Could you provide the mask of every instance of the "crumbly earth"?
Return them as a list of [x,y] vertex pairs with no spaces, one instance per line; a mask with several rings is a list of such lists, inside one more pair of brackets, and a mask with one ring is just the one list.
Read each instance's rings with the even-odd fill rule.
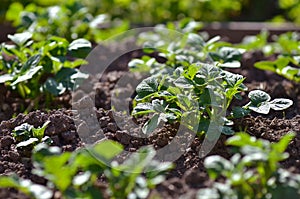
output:
[[[243,68],[234,71],[247,77],[246,84],[250,90],[257,89],[262,89],[270,93],[272,98],[279,97],[284,97],[292,99],[295,105],[283,112],[272,112],[268,116],[253,114],[241,119],[234,120],[234,129],[237,131],[244,130],[251,135],[269,140],[276,143],[282,136],[291,131],[295,132],[297,135],[289,145],[287,151],[291,155],[286,161],[282,162],[282,166],[296,173],[300,173],[300,86],[271,73],[258,70],[253,68],[253,64],[256,60],[261,59],[261,54],[257,52],[245,54],[243,60]],[[70,95],[66,95],[56,102],[61,102],[63,109],[55,109],[48,111],[40,110],[32,111],[27,114],[18,114],[15,118],[9,119],[0,114],[0,118],[2,121],[0,125],[0,175],[8,175],[13,173],[37,183],[42,184],[46,184],[46,180],[35,175],[31,174],[32,166],[30,156],[30,151],[18,151],[16,148],[16,142],[11,135],[12,130],[23,123],[28,123],[38,127],[48,120],[50,121],[45,133],[53,139],[53,145],[61,147],[65,151],[73,151],[85,145],[86,138],[84,140],[81,133],[86,127],[84,123],[76,127],[71,109],[70,101],[67,106],[63,106],[70,99]],[[108,71],[100,80],[95,82],[95,107],[90,111],[94,111],[100,126],[106,138],[120,142],[126,151],[135,151],[142,146],[148,145],[152,145],[157,149],[164,147],[176,136],[179,124],[166,124],[160,127],[150,136],[146,138],[136,137],[139,133],[138,128],[130,127],[120,129],[120,123],[116,123],[116,119],[122,113],[114,113],[110,108],[111,91],[118,80],[124,73],[124,63],[119,67],[115,67],[113,71]],[[191,141],[191,145],[186,148],[182,146],[173,150],[183,150],[181,156],[174,162],[176,167],[168,173],[167,178],[164,182],[159,185],[151,192],[151,196],[155,196],[159,195],[162,198],[194,198],[199,188],[210,186],[212,182],[208,179],[207,174],[203,165],[203,158],[198,157],[203,139],[197,137],[192,139],[184,134],[179,137],[179,142]],[[209,155],[216,154],[220,155],[226,158],[230,158],[230,148],[226,147],[224,143],[227,137],[222,135]],[[13,106],[10,110],[10,115],[18,112],[18,108],[15,109],[13,103],[8,103],[12,95],[8,90],[0,89],[0,101],[3,110],[3,106]],[[13,189],[0,189],[0,198],[27,198],[23,194]],[[125,117],[124,124],[131,122],[142,124],[147,121],[148,117],[138,118],[137,120],[130,117]],[[103,136],[97,133],[87,140],[91,142],[96,142]],[[246,101],[234,101],[233,105],[243,105],[247,103]],[[20,104],[16,104],[17,107],[24,102],[20,99]],[[128,59],[122,58],[125,63]]]

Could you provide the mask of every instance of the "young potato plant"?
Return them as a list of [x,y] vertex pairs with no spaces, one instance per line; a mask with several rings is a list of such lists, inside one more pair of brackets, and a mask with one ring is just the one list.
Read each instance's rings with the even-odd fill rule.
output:
[[153,131],[162,121],[169,122],[180,121],[182,117],[191,117],[194,113],[198,117],[188,120],[192,123],[184,124],[188,126],[194,126],[192,122],[200,121],[199,128],[195,130],[200,133],[206,132],[209,125],[209,122],[213,120],[219,124],[222,132],[228,134],[234,133],[229,127],[222,127],[225,122],[231,122],[222,116],[222,111],[226,110],[234,96],[238,96],[238,93],[245,89],[242,76],[223,71],[213,65],[205,64],[193,64],[185,69],[181,67],[177,67],[173,74],[167,75],[162,75],[158,77],[154,75],[144,80],[137,86],[136,90],[137,94],[135,98],[136,105],[133,110],[132,115],[141,115],[151,113],[153,114],[151,119],[143,126],[143,132],[147,134]]
[[[132,154],[126,161],[120,164],[113,162],[111,167],[108,167],[104,172],[104,173],[108,180],[109,184],[109,194],[112,199],[134,198],[137,199],[147,198],[149,194],[151,189],[155,188],[155,186],[165,180],[164,173],[174,166],[170,163],[162,163],[154,159],[155,154],[155,150],[151,147],[146,147],[138,151],[138,153]],[[144,175],[140,174],[144,173]]]
[[241,43],[236,45],[236,46],[246,50],[249,51],[253,51],[257,50],[261,51],[267,56],[275,54],[276,55],[280,54],[283,55],[298,55],[300,52],[299,47],[298,49],[300,35],[296,32],[289,32],[278,35],[272,35],[271,37],[272,41],[271,42],[267,41],[270,36],[269,32],[265,30],[261,31],[258,35],[252,36],[245,36],[242,42]]
[[[163,173],[171,168],[171,163],[162,164],[153,160],[155,154],[155,150],[151,148],[140,149],[140,153],[130,156],[123,164],[110,163],[112,159],[122,152],[122,146],[115,142],[111,141],[103,141],[91,147],[71,152],[61,152],[60,148],[54,146],[50,147],[44,144],[40,144],[35,147],[32,155],[34,168],[32,173],[45,178],[48,181],[46,186],[33,183],[29,180],[22,179],[14,175],[10,176],[0,176],[0,187],[13,187],[23,192],[33,198],[40,199],[49,199],[54,197],[55,192],[59,191],[63,198],[84,198],[88,199],[103,198],[104,194],[99,185],[98,178],[104,174],[109,184],[109,191],[105,195],[109,194],[110,198],[135,198],[139,199],[146,198],[149,194],[149,189],[154,188],[156,184],[161,183],[164,179]],[[144,176],[143,172],[149,171]]]
[[270,95],[265,92],[261,90],[253,90],[249,92],[248,97],[251,101],[249,103],[242,107],[234,107],[232,113],[231,113],[234,118],[240,118],[245,116],[251,112],[249,111],[253,111],[262,114],[267,114],[269,113],[271,109],[277,111],[281,111],[286,109],[293,105],[293,101],[289,99],[283,98],[279,98],[273,99],[271,102],[271,98]]
[[21,150],[25,149],[25,148],[30,150],[39,143],[44,143],[51,144],[52,142],[51,138],[48,136],[44,136],[44,133],[50,121],[48,121],[44,123],[42,127],[35,128],[34,126],[27,123],[24,123],[19,126],[15,127],[12,133],[12,135],[18,143],[16,146],[16,148]]
[[255,67],[262,70],[266,70],[271,71],[280,75],[287,79],[291,80],[298,83],[300,82],[300,56],[298,55],[292,56],[294,55],[290,55],[288,56],[278,56],[278,58],[274,61],[262,61],[255,63]]
[[233,45],[226,42],[220,41],[221,37],[217,36],[205,42],[203,38],[197,34],[200,25],[199,23],[189,19],[185,19],[176,24],[170,23],[166,25],[158,25],[155,27],[153,32],[146,32],[139,35],[138,43],[143,45],[145,53],[151,53],[157,50],[160,57],[165,59],[166,63],[162,65],[154,61],[154,59],[148,56],[145,56],[140,59],[134,59],[128,64],[131,70],[142,71],[149,70],[152,74],[163,69],[165,64],[175,69],[178,66],[186,66],[192,63],[201,62],[205,62],[214,63],[220,67],[235,68],[240,67],[240,62],[244,49],[233,47]]
[[280,168],[279,162],[288,158],[288,154],[285,151],[290,141],[294,138],[295,134],[289,133],[282,137],[278,143],[270,143],[269,141],[261,139],[257,139],[245,133],[239,133],[227,139],[227,144],[233,147],[235,153],[229,160],[217,155],[210,156],[205,159],[204,164],[212,181],[220,177],[225,178],[225,182],[223,183],[215,181],[211,188],[201,189],[199,190],[197,198],[208,198],[215,199],[219,198],[230,199],[251,199],[270,198],[278,199],[286,197],[289,198],[300,198],[300,175],[291,173],[287,170]]
[[[142,130],[146,134],[150,133],[163,122],[187,122],[183,125],[190,127],[200,126],[196,131],[201,134],[207,131],[210,124],[214,122],[217,131],[227,134],[234,134],[230,127],[233,123],[229,120],[232,116],[226,117],[226,111],[234,98],[241,99],[240,93],[247,90],[243,82],[245,78],[241,75],[232,73],[224,70],[223,67],[239,67],[241,58],[243,51],[227,45],[227,43],[218,42],[218,37],[212,39],[205,43],[199,35],[192,33],[187,33],[176,40],[169,41],[167,36],[172,37],[165,29],[161,29],[154,33],[148,33],[150,36],[149,41],[145,42],[146,52],[158,50],[158,55],[164,58],[165,62],[160,62],[155,58],[145,56],[140,59],[133,59],[129,64],[130,68],[137,71],[141,71],[150,70],[151,76],[142,81],[137,87],[132,114],[135,116],[151,114],[151,118],[144,125]],[[234,108],[233,117],[244,116],[250,113],[250,110],[266,114],[270,108],[277,110],[282,110],[292,105],[292,101],[285,99],[276,99],[271,102],[269,97],[265,98],[268,94],[263,95],[258,91],[252,91],[249,95],[251,102],[242,108]],[[199,124],[194,123],[199,120]],[[161,37],[162,41],[158,40]]]
[[[38,101],[39,98],[43,93],[51,99],[51,96],[58,96],[71,89],[75,86],[75,80],[78,79],[87,78],[87,75],[82,73],[75,68],[86,62],[83,59],[91,49],[91,43],[84,39],[77,39],[70,43],[63,38],[56,37],[52,37],[47,40],[39,42],[34,42],[32,39],[32,33],[27,32],[8,35],[8,37],[12,43],[1,43],[0,69],[2,72],[0,76],[0,82],[13,90],[17,90],[21,97],[26,98],[30,98]],[[72,60],[66,59],[72,55]]]
[[115,34],[120,33],[128,29],[128,23],[120,20],[112,20],[108,14],[103,14],[95,15],[91,13],[91,9],[85,5],[82,1],[74,0],[64,0],[54,6],[46,7],[39,6],[33,3],[28,5],[24,8],[22,4],[16,2],[12,4],[6,14],[6,19],[13,22],[19,32],[28,31],[32,33],[34,39],[40,41],[48,39],[53,35],[66,38],[70,42],[73,40],[80,38],[84,38],[91,41],[98,42],[108,38]]
[[255,36],[251,36],[245,37],[243,43],[237,46],[245,49],[249,51],[252,50],[260,50],[267,56],[272,55],[276,55],[276,60],[272,61],[261,61],[257,62],[254,66],[259,69],[271,71],[288,79],[300,83],[300,59],[299,54],[300,52],[299,47],[300,43],[299,38],[300,38],[299,33],[294,32],[290,32],[282,34],[278,36],[273,36],[274,42],[267,43],[267,40],[269,35],[267,31],[262,31],[259,35]]

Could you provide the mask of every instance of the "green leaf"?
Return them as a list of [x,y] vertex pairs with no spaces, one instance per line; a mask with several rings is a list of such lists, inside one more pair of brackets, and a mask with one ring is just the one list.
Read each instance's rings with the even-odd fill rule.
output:
[[227,68],[240,68],[241,67],[241,63],[238,61],[231,61],[233,62],[229,62],[221,63],[217,62],[217,66]]
[[43,68],[42,66],[38,66],[34,68],[32,68],[25,73],[25,74],[20,76],[13,82],[12,82],[11,86],[13,86],[21,82],[23,82],[32,78],[37,72]]
[[134,108],[132,114],[135,115],[141,114],[145,114],[149,113],[154,112],[153,105],[150,103],[138,103]]
[[36,67],[37,67],[37,66],[39,63],[41,59],[41,55],[40,54],[36,54],[36,55],[31,56],[25,63],[22,67],[20,73],[23,74],[27,71],[29,70],[27,69],[32,69]]
[[32,128],[33,136],[34,137],[39,139],[40,141],[44,136],[44,134],[45,130],[50,122],[51,121],[46,121],[43,125],[42,127],[38,128]]
[[269,102],[271,98],[270,95],[263,91],[259,90],[254,90],[250,92],[249,91],[248,97],[250,98],[251,102],[252,105],[256,106],[263,102]]
[[26,140],[32,136],[31,134],[31,130],[33,127],[33,126],[27,123],[24,123],[19,126],[15,127],[12,133],[12,135],[17,141],[21,141]]
[[156,99],[152,101],[152,106],[155,111],[160,113],[164,113],[165,111],[166,106],[167,106],[165,101],[163,100]]
[[229,171],[233,169],[233,166],[231,162],[224,158],[220,156],[216,155],[214,155],[207,157],[204,161],[204,165],[207,170],[208,168],[208,173],[212,179],[216,179],[219,174],[224,171]]
[[137,100],[141,100],[154,93],[158,91],[158,82],[157,77],[154,77],[152,76],[145,79],[136,87],[137,95]]
[[235,133],[232,129],[232,128],[227,126],[223,126],[222,131],[223,134],[226,135],[234,135]]
[[53,140],[48,136],[44,136],[41,140],[41,142],[47,144],[47,145],[51,145],[53,142]]
[[146,122],[142,128],[143,133],[147,135],[155,130],[158,126],[160,121],[159,118],[160,115],[157,113],[153,115],[151,119]]
[[68,50],[73,51],[73,50],[77,50],[81,48],[90,48],[92,47],[91,43],[88,40],[80,38],[80,39],[75,40],[72,42],[70,44],[68,48]]
[[137,153],[133,153],[123,164],[116,168],[122,170],[124,167],[125,171],[126,171],[130,173],[132,177],[129,179],[131,179],[136,176],[137,178],[137,174],[141,174],[146,167],[151,164],[156,153],[156,151],[152,148],[154,147],[145,146],[147,147],[142,147]]
[[76,175],[73,179],[73,182],[72,183],[76,186],[80,186],[84,184],[89,181],[91,176],[91,172],[89,171],[87,171],[81,174]]
[[[20,187],[20,184],[19,179],[15,174],[11,176],[0,176],[0,187],[3,188],[8,187],[6,188],[12,187],[16,187],[16,188]],[[28,189],[26,188],[23,190],[27,191],[25,193],[27,192],[28,194]]]
[[59,87],[58,83],[54,79],[50,77],[51,78],[48,78],[45,82],[43,86],[44,89],[50,93],[55,96],[57,96],[65,92],[66,89],[63,87]]
[[241,75],[237,74],[226,71],[222,71],[222,76],[225,76],[223,77],[229,86],[230,87],[234,87],[235,85],[240,83],[240,81],[241,81],[245,78]]
[[271,110],[272,109],[278,111],[286,109],[293,105],[293,101],[289,99],[281,98],[277,98],[275,99],[270,102],[269,102]]
[[3,74],[5,75],[1,75],[0,78],[0,83],[3,83],[12,81],[14,79],[14,75],[12,74]]
[[182,94],[178,94],[177,97],[179,102],[178,106],[179,104],[180,108],[186,111],[192,109],[190,108],[194,108],[197,106],[193,106],[192,100],[194,99],[191,99],[191,96],[187,96]]
[[260,103],[260,104],[256,106],[251,106],[253,105],[248,106],[249,109],[258,113],[263,114],[268,114],[270,110],[270,106],[269,102],[264,102]]
[[19,15],[24,9],[24,8],[22,4],[18,2],[15,2],[11,3],[9,8],[7,12],[6,13],[6,19],[9,21],[17,21],[19,20],[19,16],[21,15]]
[[222,63],[227,62],[239,61],[241,59],[243,51],[244,50],[230,47],[222,47],[220,48],[219,48],[218,52],[213,52],[209,53],[209,54],[215,62],[216,61],[221,61]]
[[187,79],[184,77],[180,77],[174,81],[174,83],[177,87],[184,88],[193,88],[193,83],[192,81]]
[[26,32],[22,32],[24,33],[17,33],[13,35],[10,35],[9,33],[8,37],[9,39],[19,46],[23,46],[28,40],[32,38],[32,33]]
[[229,138],[226,140],[226,144],[229,145],[238,147],[242,147],[246,145],[255,146],[260,148],[263,147],[264,142],[263,144],[262,140],[258,140],[254,137],[251,137],[249,134],[242,132],[241,133],[237,133],[233,136]]
[[1,176],[0,179],[0,187],[3,188],[14,188],[28,195],[29,196],[36,198],[44,199],[48,199],[52,198],[53,194],[52,190],[48,189],[48,188],[41,185],[35,184],[33,184],[30,180],[24,179],[22,179],[14,175],[10,176]]
[[277,69],[281,70],[280,71],[288,65],[290,61],[291,61],[289,57],[279,57],[278,59],[274,61],[275,64]]
[[139,59],[133,59],[128,63],[128,67],[131,68],[142,68],[140,67],[145,66],[145,62],[143,60]]
[[278,153],[283,153],[286,149],[288,145],[296,135],[295,133],[291,132],[288,133],[281,138],[279,142],[275,143],[274,143],[272,147],[276,149]]
[[[34,196],[36,198],[45,199],[49,199],[53,198],[53,191],[47,187],[37,184],[33,184],[29,186],[30,193],[31,192]],[[25,184],[24,186],[26,186]]]
[[232,114],[234,118],[240,118],[244,117],[250,113],[251,112],[247,109],[245,109],[241,107],[234,107],[232,111]]
[[241,161],[246,164],[253,164],[255,162],[266,162],[268,159],[268,154],[264,152],[263,152],[258,148],[251,146],[244,146],[242,149],[242,153],[245,154]]
[[195,46],[201,47],[204,46],[205,43],[200,35],[193,33],[189,33],[187,39],[187,43],[192,45]]
[[98,155],[105,158],[107,160],[109,160],[113,158],[117,155],[123,151],[123,149],[122,145],[116,142],[108,140],[107,140],[96,144],[91,150],[94,153],[92,154]]
[[29,138],[28,140],[24,141],[21,142],[16,145],[16,148],[21,148],[25,147],[37,145],[35,144],[38,143],[39,140],[36,138]]
[[75,40],[69,45],[68,50],[71,54],[72,55],[79,58],[85,58],[88,54],[90,51],[92,46],[90,42],[88,40],[84,39],[79,39]]
[[259,61],[261,62],[257,62],[253,65],[257,68],[263,70],[268,70],[274,72],[276,72],[276,68],[274,63],[270,61]]

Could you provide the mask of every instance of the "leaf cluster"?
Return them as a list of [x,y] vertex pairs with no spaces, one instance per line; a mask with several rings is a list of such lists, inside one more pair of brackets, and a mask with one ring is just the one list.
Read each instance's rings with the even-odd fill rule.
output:
[[28,149],[30,150],[35,146],[40,143],[44,143],[51,144],[52,142],[51,138],[48,136],[44,136],[44,133],[50,121],[48,121],[44,123],[42,127],[35,128],[34,126],[27,123],[24,123],[19,126],[15,127],[12,133],[12,135],[18,143],[16,146],[16,148],[21,150]]
[[266,31],[262,31],[261,33],[255,36],[246,36],[243,41],[239,46],[240,47],[245,49],[249,51],[257,50],[261,50],[266,56],[271,55],[275,55],[276,59],[272,61],[260,61],[255,63],[254,66],[259,69],[273,72],[295,82],[300,82],[300,60],[299,55],[300,51],[299,48],[300,42],[299,37],[300,39],[299,33],[295,32],[290,32],[284,33],[278,36],[272,36],[273,42],[268,42],[269,33]]
[[251,101],[242,107],[234,107],[231,113],[234,118],[240,118],[245,116],[251,112],[249,111],[253,111],[262,114],[268,114],[271,109],[277,111],[281,111],[286,109],[293,105],[293,101],[289,99],[283,98],[279,98],[273,99],[271,102],[271,98],[269,94],[261,90],[253,90],[249,92],[248,97]]
[[[145,79],[137,86],[136,90],[135,105],[132,114],[136,116],[148,114],[152,114],[151,119],[143,126],[143,132],[147,134],[153,131],[162,122],[187,121],[185,125],[200,133],[206,132],[211,120],[217,124],[217,130],[227,134],[233,133],[229,127],[223,127],[224,124],[229,124],[232,122],[227,120],[223,111],[228,108],[233,98],[240,98],[239,93],[247,89],[243,83],[244,77],[224,70],[220,67],[240,67],[241,50],[229,46],[223,42],[218,42],[219,37],[214,38],[206,42],[204,42],[201,36],[193,33],[186,33],[180,36],[167,32],[163,32],[167,29],[159,29],[155,32],[141,37],[148,36],[149,40],[145,42],[146,52],[157,50],[159,54],[166,61],[162,63],[155,58],[145,56],[140,59],[133,59],[129,64],[132,70],[141,71],[150,70],[151,77]],[[207,57],[211,57],[211,64],[205,64]]]

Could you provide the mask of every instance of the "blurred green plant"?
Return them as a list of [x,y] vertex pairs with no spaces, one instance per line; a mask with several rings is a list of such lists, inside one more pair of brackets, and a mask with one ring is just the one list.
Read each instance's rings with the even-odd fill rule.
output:
[[282,137],[278,143],[270,143],[269,141],[261,139],[257,139],[245,133],[239,133],[227,140],[227,145],[233,146],[233,149],[235,153],[229,160],[217,155],[210,156],[205,159],[204,164],[211,180],[215,180],[218,178],[222,178],[226,179],[223,183],[215,181],[213,182],[212,187],[199,190],[197,198],[220,199],[218,198],[231,199],[258,199],[265,198],[280,199],[285,197],[290,198],[300,198],[300,175],[291,173],[287,170],[280,168],[279,162],[287,159],[289,155],[285,151],[288,145],[295,135],[294,133],[289,133]]
[[278,35],[272,35],[272,41],[268,42],[269,33],[266,31],[262,31],[261,33],[255,36],[247,36],[243,39],[242,43],[237,45],[239,47],[244,49],[248,51],[262,51],[265,56],[275,56],[276,58],[275,60],[259,61],[254,64],[255,67],[262,70],[266,70],[271,71],[286,78],[295,82],[300,82],[300,51],[299,47],[300,43],[300,37],[299,33],[295,32],[289,32]]
[[300,1],[298,0],[278,0],[278,4],[279,6],[283,11],[283,13],[279,15],[275,16],[273,20],[276,21],[282,22],[286,21],[290,21],[294,22],[298,24],[300,24],[300,18],[299,14],[300,10]]
[[[123,150],[121,145],[112,141],[104,141],[86,149],[82,149],[72,152],[66,152],[62,153],[60,147],[50,147],[44,144],[40,144],[35,147],[32,156],[34,168],[32,173],[47,179],[47,186],[36,184],[28,180],[22,179],[14,175],[10,176],[0,176],[0,187],[12,187],[17,189],[34,198],[41,199],[45,199],[52,198],[58,189],[63,198],[83,198],[88,199],[103,198],[104,190],[100,188],[98,178],[103,174],[107,177],[109,188],[108,194],[112,198],[124,199],[129,198],[143,199],[149,195],[149,189],[153,188],[165,179],[163,173],[170,169],[172,165],[171,163],[161,163],[153,160],[156,151],[150,147],[143,148],[136,154],[132,155],[123,163],[119,165],[114,162],[110,163],[111,160]],[[143,174],[145,171],[145,177]]]
[[171,21],[176,21],[183,18],[188,17],[203,21],[224,21],[228,20],[232,17],[238,15],[241,9],[244,0],[196,0],[198,1],[190,0],[168,0],[164,1],[156,0],[114,0],[112,1],[108,0],[104,0],[101,7],[99,8],[103,11],[108,9],[112,15],[122,18],[127,19],[134,24],[147,24],[151,25]]

